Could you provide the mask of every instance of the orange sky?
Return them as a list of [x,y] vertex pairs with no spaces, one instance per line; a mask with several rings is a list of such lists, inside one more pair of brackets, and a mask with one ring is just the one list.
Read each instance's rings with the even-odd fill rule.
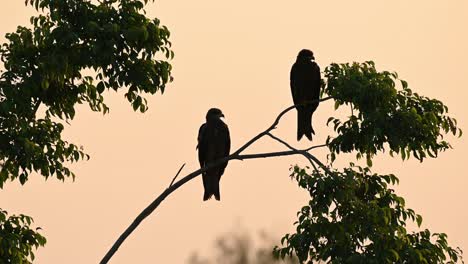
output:
[[[208,108],[215,106],[223,110],[230,129],[234,149],[267,127],[281,110],[292,104],[289,87],[289,70],[299,50],[304,47],[314,50],[317,61],[324,69],[329,63],[374,60],[379,68],[398,72],[415,92],[442,100],[467,134],[468,37],[468,3],[462,0],[444,1],[371,1],[214,1],[161,1],[147,6],[148,16],[157,16],[169,27],[176,57],[173,61],[175,81],[167,87],[165,94],[149,98],[149,111],[145,114],[134,113],[121,93],[108,92],[107,102],[111,109],[110,114],[104,117],[83,107],[78,110],[76,118],[66,129],[65,136],[70,141],[84,146],[92,159],[73,166],[78,179],[63,183],[53,179],[46,181],[34,174],[25,186],[9,182],[0,193],[0,207],[10,212],[32,215],[48,239],[47,246],[38,251],[36,263],[97,263],[135,216],[165,189],[182,163],[187,163],[182,175],[199,168],[195,148],[198,129]],[[291,164],[306,164],[302,157],[280,158],[230,162],[221,182],[222,202],[202,202],[203,187],[200,178],[191,181],[166,200],[127,240],[110,263],[184,263],[192,251],[210,252],[214,237],[240,224],[250,231],[268,230],[279,236],[292,230],[296,211],[306,203],[307,194],[290,181],[288,171]],[[451,244],[468,250],[467,204],[468,200],[466,168],[468,141],[466,136],[459,139],[449,137],[454,149],[441,154],[439,158],[422,163],[412,160],[405,162],[382,155],[374,161],[374,172],[395,173],[402,180],[397,192],[406,198],[407,205],[424,216],[423,227],[435,232],[447,232]],[[2,36],[20,24],[27,25],[34,10],[24,6],[24,1],[3,1],[0,5],[0,31]],[[315,115],[314,127],[318,135],[313,143],[322,143],[330,131],[324,123],[333,112],[333,104],[328,102],[321,105]],[[307,147],[307,142],[295,143],[295,116],[292,112],[283,121],[275,133],[297,146]],[[248,152],[284,150],[282,146],[268,140],[262,140]],[[350,155],[338,160],[337,165],[349,162]],[[317,155],[323,159],[325,152],[318,151]]]

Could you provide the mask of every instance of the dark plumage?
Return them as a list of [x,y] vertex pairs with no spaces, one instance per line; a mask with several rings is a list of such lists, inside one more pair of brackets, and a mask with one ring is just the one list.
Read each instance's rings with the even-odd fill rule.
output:
[[[290,83],[293,100],[295,105],[302,104],[319,99],[320,95],[321,78],[320,69],[316,62],[314,60],[313,52],[304,48],[299,53],[296,61],[292,67],[290,74]],[[298,115],[297,124],[297,140],[299,141],[304,134],[309,140],[312,140],[312,136],[315,132],[312,127],[312,115],[319,105],[318,101],[296,107]]]
[[[212,108],[206,113],[206,123],[200,126],[198,137],[198,156],[201,168],[210,164],[210,163],[225,157],[229,155],[230,149],[230,136],[228,126],[220,119],[224,116],[220,109]],[[221,177],[223,174],[228,162],[226,162],[218,166],[208,170],[202,175],[203,179],[204,191],[203,201],[210,199],[213,194],[216,200],[220,200],[219,182]]]

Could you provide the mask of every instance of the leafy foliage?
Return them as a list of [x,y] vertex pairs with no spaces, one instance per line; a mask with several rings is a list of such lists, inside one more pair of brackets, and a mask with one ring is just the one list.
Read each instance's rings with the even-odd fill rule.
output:
[[[291,175],[298,183],[300,187],[308,191],[311,198],[308,204],[299,211],[295,234],[286,234],[281,241],[282,247],[275,247],[274,254],[278,257],[297,255],[301,263],[313,263],[317,261],[323,261],[327,263],[451,263],[462,262],[462,250],[449,247],[445,233],[432,233],[428,229],[409,233],[406,228],[407,221],[415,222],[419,228],[423,218],[412,210],[405,207],[405,200],[396,194],[388,185],[398,184],[398,178],[394,174],[382,175],[372,173],[368,167],[363,167],[352,165],[340,171],[324,165],[309,174],[305,170],[295,166]],[[449,143],[443,139],[444,134],[462,135],[455,119],[447,115],[448,109],[442,102],[413,93],[406,81],[398,79],[397,74],[386,71],[378,72],[373,61],[363,63],[343,64],[332,64],[325,69],[326,82],[323,83],[323,93],[332,97],[335,101],[335,110],[344,105],[350,106],[351,112],[346,121],[336,117],[329,117],[327,124],[332,124],[337,136],[327,138],[327,145],[331,154],[331,163],[339,153],[356,152],[357,160],[365,156],[368,166],[372,166],[372,158],[380,151],[384,152],[388,147],[390,154],[400,154],[403,160],[413,156],[422,162],[427,157],[437,157],[438,153],[451,147]],[[401,88],[397,89],[397,83],[401,83]]]
[[405,208],[405,200],[394,192],[388,185],[398,183],[398,178],[393,174],[385,175],[372,174],[369,169],[352,165],[342,171],[333,170],[326,174],[315,171],[311,174],[296,166],[293,170],[291,176],[298,182],[299,186],[310,193],[311,201],[298,212],[296,234],[286,234],[281,241],[284,247],[276,247],[274,251],[275,255],[283,258],[294,253],[298,256],[301,262],[325,261],[331,263],[454,263],[461,259],[461,250],[452,248],[447,244],[446,235],[442,233],[431,234],[429,230],[413,233],[407,233],[406,226],[406,220],[416,221],[419,227],[423,218],[411,209]]
[[33,221],[31,217],[23,215],[14,216],[8,216],[7,212],[0,209],[0,263],[32,263],[35,257],[33,250],[45,245],[46,239],[36,231],[32,230],[30,227]]
[[[370,61],[365,63],[341,64],[332,64],[325,69],[325,76],[327,80],[323,92],[334,98],[336,109],[344,105],[351,105],[353,112],[346,121],[331,116],[326,124],[332,123],[335,131],[339,134],[334,138],[328,137],[327,142],[332,154],[332,159],[341,152],[348,152],[357,151],[357,158],[365,156],[371,166],[371,158],[379,151],[384,151],[387,142],[392,155],[399,152],[403,160],[412,155],[420,161],[427,157],[437,157],[438,153],[451,147],[449,143],[443,140],[443,133],[450,133],[461,136],[462,132],[457,126],[456,120],[446,115],[448,111],[447,107],[440,101],[421,96],[409,89],[406,81],[398,79],[398,74],[386,71],[380,72],[376,70],[374,63]],[[397,89],[397,83],[401,83],[402,89]]]
[[[125,96],[135,110],[145,112],[148,108],[145,100],[141,95],[145,93],[154,94],[158,91],[164,92],[165,85],[172,80],[171,73],[171,66],[167,60],[173,58],[174,54],[170,49],[169,30],[156,19],[149,20],[145,15],[143,8],[148,1],[126,0],[104,0],[100,1],[80,0],[26,0],[26,4],[33,5],[41,14],[31,18],[32,29],[19,26],[15,32],[6,34],[7,42],[0,47],[0,55],[4,68],[0,76],[0,189],[7,180],[19,179],[20,183],[25,184],[31,172],[37,172],[46,178],[54,176],[62,181],[67,177],[76,177],[66,164],[88,158],[81,148],[62,139],[63,123],[72,120],[75,115],[75,107],[79,104],[88,104],[92,111],[107,113],[110,109],[105,105],[103,93],[106,89],[115,91],[126,89]],[[45,238],[29,228],[32,218],[23,215],[7,217],[6,211],[0,211],[0,263],[29,263],[35,258],[32,249],[45,244]],[[39,109],[44,110],[44,114],[38,114]]]
[[[62,139],[63,126],[58,120],[68,121],[74,118],[76,104],[86,104],[94,111],[105,113],[110,111],[104,102],[103,92],[107,89],[117,90],[128,87],[125,96],[135,110],[147,111],[146,101],[141,94],[163,92],[166,84],[171,80],[171,66],[166,60],[157,60],[156,56],[161,53],[167,60],[173,57],[168,29],[157,19],[150,20],[144,15],[143,6],[149,1],[119,0],[100,1],[97,5],[88,0],[27,0],[26,3],[32,5],[38,10],[42,10],[43,14],[31,18],[32,28],[20,27],[14,32],[6,35],[8,42],[0,48],[0,56],[5,68],[0,77],[0,179],[0,189],[8,179],[14,180],[18,177],[22,184],[26,182],[30,173],[34,171],[46,177],[54,176],[61,180],[74,175],[66,166],[65,162],[74,162],[88,157],[81,148]],[[45,108],[45,117],[39,118],[36,113],[41,105]],[[96,78],[85,73],[94,72]]]

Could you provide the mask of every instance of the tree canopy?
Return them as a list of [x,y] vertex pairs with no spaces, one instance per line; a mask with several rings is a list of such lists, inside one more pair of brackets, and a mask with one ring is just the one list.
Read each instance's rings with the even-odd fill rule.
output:
[[[30,18],[31,28],[19,26],[15,32],[6,34],[7,42],[0,47],[0,57],[4,66],[0,78],[0,189],[9,180],[19,180],[21,184],[26,183],[30,174],[34,172],[46,178],[55,177],[60,180],[76,176],[66,164],[88,158],[82,147],[63,139],[64,124],[70,122],[75,116],[75,110],[78,104],[88,104],[92,111],[107,113],[110,109],[105,105],[104,94],[105,90],[125,90],[125,97],[135,110],[145,112],[148,108],[144,94],[154,94],[159,91],[163,93],[167,83],[171,81],[171,66],[168,60],[174,56],[169,39],[169,30],[156,19],[146,18],[143,8],[148,1],[106,0],[101,1],[53,0],[27,0],[26,4],[32,5],[40,14]],[[44,245],[45,239],[30,227],[33,218],[22,215],[8,217],[6,211],[0,211],[0,260],[10,263],[26,263],[33,260],[32,246]]]
[[[276,257],[297,255],[301,263],[319,261],[330,263],[455,263],[462,258],[462,250],[449,247],[445,233],[431,233],[428,229],[417,232],[410,232],[406,229],[407,221],[416,222],[418,227],[422,224],[422,217],[413,210],[405,207],[405,199],[399,196],[389,187],[398,183],[399,179],[394,174],[382,175],[371,172],[372,158],[378,153],[389,149],[390,156],[396,153],[404,160],[412,156],[422,162],[427,156],[435,158],[441,152],[451,148],[450,144],[443,139],[444,134],[462,135],[455,119],[447,115],[448,109],[442,102],[413,93],[406,81],[398,79],[398,75],[387,71],[377,72],[374,62],[343,64],[332,64],[325,69],[326,82],[323,83],[323,93],[335,99],[335,110],[344,105],[351,105],[351,114],[344,120],[331,116],[327,123],[332,123],[336,135],[326,138],[331,157],[327,165],[319,163],[313,170],[296,166],[292,168],[291,177],[297,181],[300,188],[305,189],[310,195],[310,200],[297,214],[296,233],[286,235],[281,239],[282,247],[275,247],[274,252]],[[357,159],[365,156],[368,167],[363,167],[350,163],[349,167],[339,169],[333,168],[333,162],[338,154],[343,152],[355,152]],[[397,84],[401,84],[399,90]]]
[[275,247],[274,253],[278,257],[283,257],[289,255],[297,255],[302,262],[313,263],[320,260],[330,263],[455,263],[461,259],[461,250],[452,248],[448,245],[446,233],[432,233],[427,229],[417,232],[408,232],[406,226],[408,221],[415,221],[419,227],[422,222],[422,217],[413,210],[406,208],[404,198],[397,195],[389,186],[398,182],[398,178],[394,175],[381,175],[371,172],[369,168],[362,168],[351,163],[349,167],[340,171],[334,170],[324,175],[316,170],[308,174],[305,169],[294,167],[291,175],[298,183],[300,187],[308,191],[311,197],[309,203],[298,212],[298,219],[296,223],[296,234],[286,234],[281,241],[284,247]]
[[[78,104],[88,104],[91,110],[104,113],[109,111],[104,101],[103,93],[106,89],[119,90],[126,89],[125,96],[134,108],[144,113],[147,109],[146,101],[141,95],[145,93],[153,94],[159,91],[164,92],[165,86],[171,79],[171,66],[167,60],[159,60],[155,57],[161,53],[168,59],[173,57],[173,53],[170,49],[169,30],[156,19],[149,19],[144,14],[142,1],[100,1],[98,5],[88,1],[31,0],[27,2],[44,13],[31,18],[32,29],[20,26],[17,31],[6,35],[8,42],[2,45],[0,53],[5,69],[0,76],[0,128],[3,132],[0,136],[0,160],[2,164],[0,175],[0,187],[8,180],[18,179],[24,184],[33,170],[46,177],[54,176],[61,180],[74,175],[66,166],[65,162],[74,162],[87,157],[80,146],[62,140],[63,123],[59,120],[67,122],[75,117],[75,109]],[[40,116],[37,112],[42,105],[45,114]]]
[[361,63],[332,64],[325,69],[325,77],[327,81],[323,88],[324,93],[335,99],[335,110],[344,105],[350,105],[353,110],[347,121],[334,117],[330,117],[327,123],[333,123],[333,128],[339,134],[333,138],[329,137],[327,141],[333,159],[338,153],[356,151],[357,158],[366,157],[370,166],[371,158],[379,151],[389,150],[390,155],[400,154],[403,160],[412,155],[422,162],[427,156],[435,158],[439,152],[449,149],[451,145],[443,139],[443,133],[450,133],[461,136],[462,132],[457,126],[457,120],[447,115],[448,109],[441,101],[425,97],[413,92],[408,86],[408,82],[398,79],[397,72],[378,71],[372,61]]

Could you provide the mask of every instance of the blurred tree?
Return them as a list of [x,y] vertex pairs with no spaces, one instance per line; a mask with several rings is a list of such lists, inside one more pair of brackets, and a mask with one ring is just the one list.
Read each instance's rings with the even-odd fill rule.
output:
[[264,232],[261,233],[260,240],[260,246],[258,246],[253,241],[252,237],[247,232],[230,232],[219,237],[216,241],[216,245],[213,254],[212,258],[200,257],[196,252],[191,256],[188,262],[190,264],[214,264],[218,263],[231,264],[268,264],[273,263],[294,264],[299,263],[296,256],[294,256],[283,259],[275,259],[271,250],[274,244],[274,240]]
[[[106,89],[119,90],[126,89],[125,96],[131,104],[134,110],[145,112],[147,108],[146,100],[141,95],[145,93],[153,94],[159,91],[164,92],[165,85],[172,80],[171,73],[171,66],[165,59],[159,60],[155,56],[162,54],[167,59],[171,59],[174,53],[170,50],[169,31],[165,26],[161,26],[159,19],[150,19],[145,16],[143,7],[150,0],[102,0],[98,1],[82,0],[26,0],[26,4],[34,6],[41,14],[31,18],[32,29],[19,26],[15,32],[6,34],[7,42],[0,47],[0,56],[4,67],[0,79],[0,189],[9,180],[19,180],[23,185],[33,171],[46,178],[55,177],[60,180],[75,176],[65,163],[75,162],[88,157],[81,148],[62,139],[63,123],[71,121],[74,117],[76,104],[88,104],[92,111],[107,113],[110,109],[105,105],[103,93]],[[25,216],[7,217],[5,211],[0,212],[0,259],[5,263],[28,263],[33,257],[31,246],[45,245],[45,238],[28,228],[32,218]],[[44,110],[44,114],[38,114],[38,109]]]

